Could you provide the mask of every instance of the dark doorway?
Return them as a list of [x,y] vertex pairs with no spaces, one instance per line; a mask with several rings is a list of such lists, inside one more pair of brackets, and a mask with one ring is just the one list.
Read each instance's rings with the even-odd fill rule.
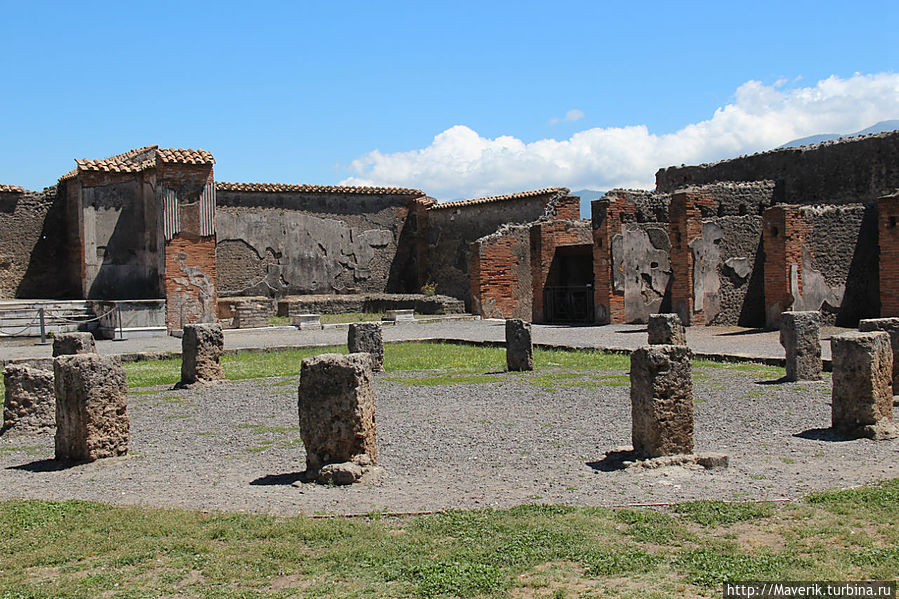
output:
[[548,273],[546,285],[544,289],[544,314],[546,322],[567,323],[593,322],[593,244],[582,245],[557,247]]

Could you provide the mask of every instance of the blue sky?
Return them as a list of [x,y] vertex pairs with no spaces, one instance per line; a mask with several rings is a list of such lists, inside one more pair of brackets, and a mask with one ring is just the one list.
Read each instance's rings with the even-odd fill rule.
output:
[[455,199],[553,185],[607,189],[613,186],[651,187],[658,166],[712,160],[765,149],[808,134],[855,131],[885,119],[899,118],[899,4],[895,2],[647,2],[561,1],[553,2],[169,2],[129,3],[0,1],[3,136],[0,145],[0,181],[39,190],[73,167],[73,158],[99,158],[153,143],[168,147],[201,147],[215,154],[217,180],[326,184],[379,184],[421,188],[438,198]]

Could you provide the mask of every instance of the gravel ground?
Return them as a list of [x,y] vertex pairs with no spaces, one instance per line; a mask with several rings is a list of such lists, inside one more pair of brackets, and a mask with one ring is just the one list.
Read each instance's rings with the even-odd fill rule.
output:
[[357,513],[375,510],[406,512],[451,508],[506,507],[524,503],[550,503],[603,506],[703,499],[793,499],[816,489],[848,486],[899,476],[899,441],[837,440],[828,433],[830,381],[772,384],[770,372],[711,368],[695,370],[696,451],[722,452],[730,456],[730,468],[711,471],[674,466],[655,470],[616,470],[603,456],[630,441],[630,407],[626,372],[603,372],[571,379],[552,378],[551,373],[498,373],[493,381],[442,386],[407,385],[418,374],[379,374],[376,378],[377,415],[381,474],[377,479],[348,487],[330,487],[296,482],[305,460],[297,426],[296,378],[224,383],[199,389],[132,392],[128,401],[132,427],[131,456],[66,467],[53,461],[52,433],[0,436],[0,498],[84,499],[109,503],[271,513]]

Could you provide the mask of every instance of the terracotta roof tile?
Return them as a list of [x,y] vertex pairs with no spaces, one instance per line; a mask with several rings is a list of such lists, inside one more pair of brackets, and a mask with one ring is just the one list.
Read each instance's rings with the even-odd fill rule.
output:
[[511,194],[485,197],[437,204],[428,209],[431,210],[462,207],[474,205],[510,200],[522,199],[537,196],[551,194],[566,195],[570,189],[563,187],[552,187],[535,190],[525,191]]
[[156,156],[161,162],[168,163],[198,164],[202,165],[215,163],[213,156],[209,151],[198,149],[165,148],[167,149],[157,149]]
[[23,193],[25,192],[24,188],[14,185],[0,184],[0,192],[5,193]]
[[248,183],[216,182],[216,191],[256,192],[284,192],[307,193],[337,193],[371,195],[392,194],[425,196],[424,192],[416,189],[389,187],[364,187],[342,186],[330,186],[295,184],[265,183]]

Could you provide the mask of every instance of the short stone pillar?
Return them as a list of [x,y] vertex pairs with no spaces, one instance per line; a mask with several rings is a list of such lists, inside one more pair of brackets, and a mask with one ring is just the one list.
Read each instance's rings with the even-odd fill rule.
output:
[[507,319],[505,323],[506,355],[507,367],[509,371],[530,371],[534,370],[533,348],[530,323],[520,319]]
[[372,370],[375,372],[380,372],[384,370],[383,366],[384,356],[384,345],[382,335],[382,329],[380,323],[353,323],[349,325],[347,346],[349,353],[367,353],[371,355],[372,363]]
[[179,385],[185,385],[208,382],[223,379],[224,375],[223,369],[220,363],[220,358],[224,351],[224,336],[219,324],[186,324],[183,329],[182,344],[182,356],[181,379]]
[[889,334],[893,357],[892,384],[892,392],[894,396],[899,395],[899,359],[896,358],[899,353],[899,318],[895,317],[889,318],[867,319],[859,321],[859,332],[883,331]]
[[781,313],[780,322],[780,343],[784,347],[786,356],[786,373],[785,380],[789,381],[808,380],[820,380],[822,368],[820,340],[820,314],[815,311],[789,311]]
[[678,315],[673,313],[664,313],[662,314],[653,314],[649,316],[648,325],[648,343],[651,345],[686,345],[686,334],[685,329]]
[[396,323],[409,322],[415,322],[414,311],[413,309],[391,309],[387,310],[383,320]]
[[90,332],[57,333],[53,339],[52,352],[53,357],[65,355],[71,355],[91,353],[96,353],[95,341],[93,336]]
[[306,477],[322,483],[349,484],[359,479],[377,460],[375,407],[371,358],[368,353],[353,353],[348,355],[325,354],[304,359],[302,363],[298,397],[299,426],[306,453]]
[[301,330],[322,330],[322,324],[319,314],[293,314],[291,317],[291,324]]
[[56,416],[55,455],[57,460],[93,461],[97,459],[124,455],[128,452],[130,423],[127,413],[127,391],[125,371],[121,364],[113,357],[94,354],[81,354],[56,358],[54,365],[56,404]]
[[693,354],[688,347],[681,345],[652,345],[637,349],[631,354],[630,371],[632,418],[632,438],[635,454],[643,459],[671,455],[692,454],[694,446],[693,392],[691,359]]
[[15,428],[16,431],[35,431],[54,427],[56,415],[54,381],[53,372],[19,364],[8,364],[3,372],[5,391],[2,432]]
[[896,437],[896,429],[892,421],[893,407],[891,384],[893,368],[889,334],[876,330],[875,332],[850,332],[832,336],[831,341],[833,372],[833,383],[831,407],[833,430],[851,437],[865,437],[875,439],[887,439]]

